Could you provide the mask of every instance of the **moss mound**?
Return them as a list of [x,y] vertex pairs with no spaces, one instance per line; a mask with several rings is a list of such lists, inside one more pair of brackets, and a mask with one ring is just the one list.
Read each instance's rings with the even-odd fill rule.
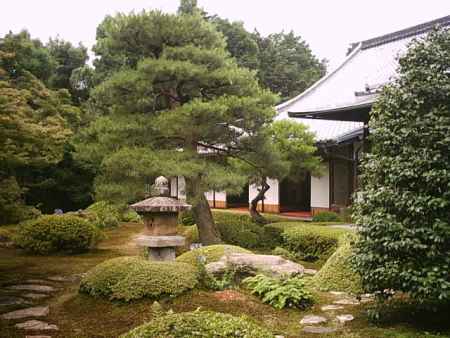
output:
[[128,333],[124,334],[119,338],[160,338],[181,337],[185,338],[206,337],[213,337],[218,338],[223,337],[246,338],[274,338],[273,334],[244,317],[237,317],[227,314],[205,311],[195,311],[168,315],[157,318],[146,324],[134,329]]
[[361,279],[357,273],[353,271],[350,261],[350,258],[352,254],[351,239],[350,235],[346,237],[336,251],[326,262],[316,275],[313,276],[311,283],[313,285],[318,289],[324,291],[328,291],[332,290],[337,291],[342,291],[357,294],[362,292]]
[[177,262],[153,262],[137,257],[121,257],[108,260],[91,269],[82,280],[80,286],[80,292],[95,296],[101,296],[108,297],[112,300],[130,301],[146,297],[155,298],[166,295],[173,296],[180,294],[186,290],[194,288],[197,283],[197,272],[196,268],[188,264]]
[[74,253],[83,252],[93,247],[101,236],[100,232],[93,224],[82,218],[72,215],[46,215],[38,218],[36,220],[28,221],[20,225],[17,234],[14,238],[15,243],[20,247],[30,252],[41,254],[47,254],[57,252],[67,252]]
[[187,252],[177,257],[175,261],[186,263],[193,265],[197,265],[197,259],[200,255],[206,257],[206,263],[215,262],[219,260],[225,253],[251,253],[251,251],[245,249],[237,246],[231,245],[222,245],[213,245],[200,248]]

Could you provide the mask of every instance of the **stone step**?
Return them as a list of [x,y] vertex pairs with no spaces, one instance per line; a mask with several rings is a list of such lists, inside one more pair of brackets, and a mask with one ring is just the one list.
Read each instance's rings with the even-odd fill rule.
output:
[[28,331],[37,330],[41,331],[52,330],[60,330],[57,326],[53,324],[49,324],[45,322],[37,320],[30,320],[25,322],[16,324],[15,326],[19,329],[27,330]]
[[48,315],[49,313],[49,306],[39,306],[37,307],[32,307],[14,311],[6,313],[1,315],[0,318],[5,319],[20,319],[30,317],[44,317]]
[[320,326],[306,326],[302,328],[302,331],[306,333],[313,333],[322,334],[331,333],[337,331],[337,329],[336,328]]
[[301,319],[300,324],[316,324],[323,323],[327,322],[327,319],[325,317],[314,315],[307,315]]
[[56,288],[47,285],[27,284],[21,284],[19,285],[14,285],[7,287],[7,289],[14,290],[24,290],[28,291],[47,292],[52,292],[56,291]]

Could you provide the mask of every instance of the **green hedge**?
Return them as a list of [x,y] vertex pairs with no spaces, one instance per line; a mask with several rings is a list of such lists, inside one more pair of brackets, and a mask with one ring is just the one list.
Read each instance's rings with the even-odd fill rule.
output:
[[323,267],[319,270],[317,274],[313,276],[311,285],[315,285],[319,290],[326,291],[334,290],[335,291],[342,291],[357,294],[362,293],[361,277],[353,270],[350,260],[352,253],[351,241],[353,240],[354,236],[346,236],[343,242],[333,254],[326,262]]
[[100,296],[107,297],[112,300],[130,301],[146,297],[155,298],[166,295],[171,296],[177,295],[189,289],[194,288],[197,283],[197,269],[193,266],[185,263],[175,262],[156,262],[137,257],[120,257],[105,261],[90,270],[82,280],[80,286],[80,292],[95,296]]
[[312,219],[313,222],[340,222],[341,220],[338,214],[334,212],[330,211],[323,211],[314,215]]
[[71,252],[73,253],[86,251],[95,245],[100,237],[100,231],[92,224],[86,220],[73,215],[46,215],[40,217],[35,220],[25,222],[19,226],[18,232],[14,239],[15,243],[20,247],[28,251],[41,254],[45,254],[62,251]]
[[[283,247],[293,253],[301,259],[306,261],[327,260],[336,250],[343,235],[350,232],[350,230],[323,226],[303,224],[292,226],[292,224],[285,224],[285,229],[281,235],[283,243]],[[281,222],[277,227],[284,227]]]
[[206,311],[196,311],[176,314],[172,314],[156,318],[150,322],[134,329],[128,333],[124,334],[119,338],[166,338],[173,337],[194,338],[203,337],[207,338],[211,337],[218,338],[274,338],[274,335],[267,330],[254,323],[246,317],[236,317],[228,314]]
[[89,206],[85,211],[89,214],[94,214],[96,217],[96,225],[100,228],[114,227],[119,225],[120,218],[121,214],[116,207],[112,205],[105,201],[98,201]]
[[251,251],[245,249],[237,246],[229,245],[211,245],[189,251],[177,257],[175,261],[180,262],[188,263],[192,265],[197,265],[197,260],[199,256],[204,256],[206,259],[206,263],[215,262],[219,260],[225,253],[251,253]]

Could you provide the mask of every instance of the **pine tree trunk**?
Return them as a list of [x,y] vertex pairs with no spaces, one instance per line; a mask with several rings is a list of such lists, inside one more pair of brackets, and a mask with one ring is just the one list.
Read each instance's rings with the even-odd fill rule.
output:
[[261,178],[261,187],[262,188],[258,189],[258,193],[255,197],[251,202],[249,211],[251,217],[254,222],[261,224],[266,224],[267,220],[259,213],[257,209],[257,205],[259,201],[263,201],[265,198],[265,194],[270,188],[270,186],[268,185],[266,177]]
[[186,186],[189,200],[192,205],[192,210],[194,218],[196,222],[199,233],[200,240],[203,245],[209,245],[221,243],[220,234],[214,221],[209,204],[204,194],[204,192],[199,189],[199,184],[198,179],[186,179]]

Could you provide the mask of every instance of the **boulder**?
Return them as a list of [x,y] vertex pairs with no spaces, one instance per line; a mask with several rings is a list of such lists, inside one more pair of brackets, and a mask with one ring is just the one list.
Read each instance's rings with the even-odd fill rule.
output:
[[210,263],[206,265],[206,269],[209,273],[216,274],[222,273],[229,267],[245,270],[254,271],[259,271],[269,273],[275,276],[288,275],[302,275],[304,272],[304,267],[301,265],[285,259],[279,256],[269,255],[262,255],[246,253],[231,253],[221,257],[221,259],[217,262]]

